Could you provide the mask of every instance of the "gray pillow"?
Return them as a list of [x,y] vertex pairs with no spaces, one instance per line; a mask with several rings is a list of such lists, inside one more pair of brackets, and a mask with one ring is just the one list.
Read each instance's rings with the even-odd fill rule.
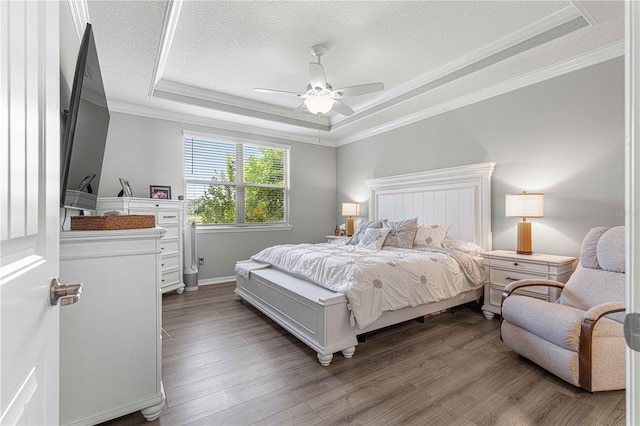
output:
[[374,229],[382,228],[383,224],[381,220],[377,220],[369,221],[362,220],[359,225],[354,234],[345,244],[358,245],[361,239],[364,235],[367,229],[373,228]]
[[417,217],[413,219],[396,222],[390,222],[386,220],[383,221],[383,228],[389,228],[390,230],[384,243],[383,247],[390,246],[388,247],[406,248],[411,249],[417,232],[417,222],[418,218]]

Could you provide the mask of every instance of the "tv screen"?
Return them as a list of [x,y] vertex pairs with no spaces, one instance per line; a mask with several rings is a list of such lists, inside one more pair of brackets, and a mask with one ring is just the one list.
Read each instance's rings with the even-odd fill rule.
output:
[[80,47],[76,66],[68,113],[64,114],[64,129],[61,144],[61,207],[82,210],[95,210],[110,116],[108,109],[99,62],[91,25],[87,25]]

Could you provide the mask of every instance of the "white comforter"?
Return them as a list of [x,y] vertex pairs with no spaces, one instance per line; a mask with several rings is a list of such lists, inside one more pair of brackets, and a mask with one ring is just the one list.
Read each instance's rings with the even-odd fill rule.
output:
[[[456,260],[448,250],[425,251],[390,248],[379,250],[367,250],[351,245],[319,244],[275,245],[251,257],[253,261],[263,262],[311,281],[332,290],[345,294],[358,328],[365,328],[373,322],[385,311],[391,311],[450,298],[483,284],[483,270],[473,261],[471,256],[458,252],[455,257],[462,260]],[[471,263],[465,262],[466,255]],[[461,263],[465,265],[466,271],[461,267]],[[473,280],[467,279],[468,274]]]

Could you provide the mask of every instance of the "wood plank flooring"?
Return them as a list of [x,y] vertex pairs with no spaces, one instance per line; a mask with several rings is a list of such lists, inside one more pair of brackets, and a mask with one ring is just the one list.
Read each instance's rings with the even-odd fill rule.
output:
[[254,308],[237,300],[233,293],[234,283],[201,287],[198,291],[164,295],[163,303],[163,378],[168,403],[158,420],[147,423],[139,411],[104,424],[109,425],[393,425],[622,425],[625,421],[625,392],[619,391],[590,394],[571,386],[509,350],[499,339],[499,320],[486,321],[477,306],[467,306],[456,311],[427,317],[424,324],[412,321],[369,334],[365,343],[359,344],[352,359],[345,359],[338,353],[329,367],[320,367],[315,353]]

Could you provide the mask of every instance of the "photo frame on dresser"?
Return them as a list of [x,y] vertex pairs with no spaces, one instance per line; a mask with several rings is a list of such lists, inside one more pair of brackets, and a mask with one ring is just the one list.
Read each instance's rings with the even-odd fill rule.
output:
[[155,199],[171,199],[171,186],[150,185],[150,198]]
[[122,188],[121,195],[120,194],[117,196],[132,197],[135,195],[133,193],[130,185],[128,179],[124,178],[119,178],[120,183]]

